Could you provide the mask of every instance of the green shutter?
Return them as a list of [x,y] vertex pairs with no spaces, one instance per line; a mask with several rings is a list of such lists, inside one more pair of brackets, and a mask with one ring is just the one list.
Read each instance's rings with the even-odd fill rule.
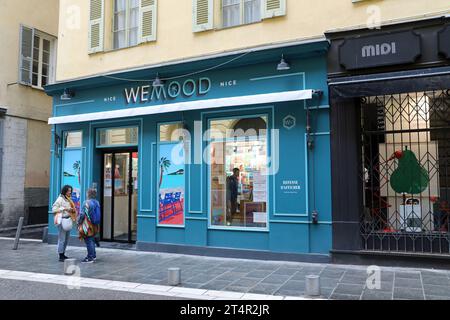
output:
[[26,85],[31,85],[32,81],[33,52],[35,31],[33,28],[29,28],[25,26],[21,25],[20,28],[20,46],[19,69],[19,83]]
[[90,7],[89,30],[89,35],[88,52],[93,53],[103,51],[104,41],[104,0],[90,0]]
[[156,41],[157,35],[157,0],[141,0],[140,9],[139,37],[139,43],[147,42],[152,41]]
[[271,18],[279,16],[283,16],[286,15],[286,0],[263,0],[263,13],[262,15],[263,19]]
[[213,29],[214,2],[214,0],[193,0],[193,32],[200,32]]

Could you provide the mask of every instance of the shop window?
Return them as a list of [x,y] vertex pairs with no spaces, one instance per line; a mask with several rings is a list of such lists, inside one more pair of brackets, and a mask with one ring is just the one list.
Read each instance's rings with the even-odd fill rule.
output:
[[178,142],[182,140],[183,140],[182,132],[183,126],[184,125],[180,122],[176,123],[168,124],[163,124],[159,126],[159,141],[162,142]]
[[184,226],[185,204],[185,180],[186,146],[182,131],[183,125],[181,121],[177,123],[161,124],[159,128],[158,159],[158,203],[158,226],[180,227]]
[[98,147],[118,146],[134,146],[138,145],[138,127],[130,127],[128,128],[101,129],[99,131],[98,129],[97,144]]
[[71,132],[66,132],[64,135],[64,147],[67,148],[81,148],[82,146],[82,131],[75,131]]
[[450,96],[448,91],[429,91],[362,98],[361,107],[362,142],[363,196],[364,210],[361,217],[361,231],[366,250],[382,250],[445,253],[450,252],[448,244],[450,225],[450,194],[449,190],[450,129],[448,120],[450,115]]
[[159,144],[158,151],[158,190],[159,207],[158,214],[158,225],[171,226],[184,226],[185,190],[185,162],[183,145],[173,143]]
[[267,228],[267,178],[266,174],[267,162],[267,117],[263,117],[211,120],[210,125],[210,213],[212,227],[240,228]]
[[229,27],[261,21],[261,0],[222,0],[222,11],[223,27]]

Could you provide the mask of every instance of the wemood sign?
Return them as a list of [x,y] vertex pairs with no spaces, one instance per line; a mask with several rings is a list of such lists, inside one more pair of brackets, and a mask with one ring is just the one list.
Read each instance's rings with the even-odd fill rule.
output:
[[196,80],[192,79],[188,79],[183,82],[176,81],[172,81],[160,86],[154,86],[151,84],[124,89],[124,93],[126,104],[146,103],[155,101],[166,100],[173,100],[181,96],[189,98],[195,95],[200,96],[206,95],[211,89],[211,80],[207,76]]

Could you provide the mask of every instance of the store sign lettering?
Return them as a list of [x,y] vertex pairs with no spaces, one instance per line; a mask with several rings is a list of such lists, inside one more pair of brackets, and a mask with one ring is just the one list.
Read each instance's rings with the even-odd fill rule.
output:
[[237,84],[237,80],[231,80],[227,81],[224,81],[220,82],[220,87],[227,87],[236,86]]
[[397,43],[393,42],[391,43],[387,43],[372,45],[364,46],[362,49],[362,56],[363,58],[370,57],[379,56],[383,55],[396,54],[396,44]]
[[211,89],[211,80],[208,78],[199,78],[198,80],[188,79],[183,82],[173,81],[158,87],[154,87],[150,84],[131,88],[125,88],[124,93],[127,104],[145,103],[154,101],[175,99],[182,95],[183,96],[188,98],[194,96],[195,94],[199,96],[207,94]]
[[376,67],[415,63],[422,53],[421,39],[419,35],[411,31],[402,32],[350,38],[345,39],[343,43],[339,46],[339,63],[347,70],[355,70]]
[[283,180],[280,188],[284,193],[289,194],[296,194],[302,189],[298,180]]

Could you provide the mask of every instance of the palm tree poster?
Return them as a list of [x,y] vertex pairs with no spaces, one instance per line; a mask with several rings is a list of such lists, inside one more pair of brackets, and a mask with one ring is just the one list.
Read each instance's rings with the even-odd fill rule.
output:
[[72,186],[73,190],[72,195],[72,199],[75,205],[78,213],[80,209],[81,193],[81,175],[82,165],[81,158],[82,154],[80,150],[67,150],[64,152],[63,175],[63,185],[68,185]]
[[184,152],[182,149],[180,153],[176,154],[176,150],[181,150],[174,144],[164,144],[159,146],[158,173],[159,177],[158,181],[159,185],[159,215],[158,220],[160,225],[169,225],[180,226],[184,225],[185,181],[185,171]]

